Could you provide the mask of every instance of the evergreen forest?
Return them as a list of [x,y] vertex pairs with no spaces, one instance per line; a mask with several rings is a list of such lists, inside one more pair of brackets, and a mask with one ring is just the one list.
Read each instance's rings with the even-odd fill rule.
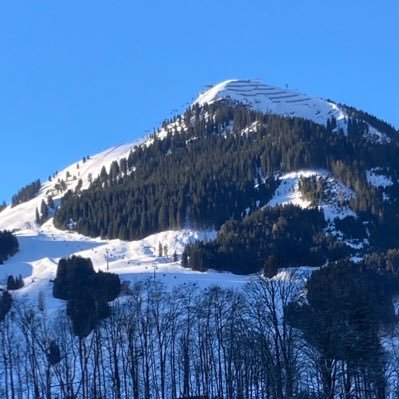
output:
[[[243,274],[264,270],[265,264],[277,262],[280,267],[299,264],[319,265],[348,255],[350,251],[335,235],[326,233],[326,225],[316,208],[325,193],[322,186],[311,180],[301,182],[301,193],[312,201],[314,211],[289,208],[273,210],[265,207],[278,186],[277,174],[306,169],[324,169],[356,193],[354,197],[342,204],[350,207],[359,217],[336,220],[336,227],[351,239],[368,240],[372,251],[384,251],[391,248],[399,248],[399,141],[395,129],[369,114],[347,107],[347,111],[351,116],[348,120],[347,132],[337,128],[337,122],[332,117],[325,127],[307,120],[260,113],[226,101],[220,101],[212,105],[192,106],[183,115],[164,123],[162,135],[154,134],[149,143],[137,146],[128,157],[113,162],[108,170],[104,168],[88,190],[67,191],[54,218],[56,228],[75,230],[87,236],[131,240],[139,239],[156,232],[187,227],[221,229],[216,243],[200,243],[186,250],[187,266],[200,270],[212,268]],[[395,183],[384,191],[369,184],[366,171],[374,168],[384,171]],[[387,141],[377,143],[368,138],[369,123],[379,127],[386,135]],[[309,227],[297,227],[300,219],[309,221]],[[247,263],[238,264],[244,257]]]

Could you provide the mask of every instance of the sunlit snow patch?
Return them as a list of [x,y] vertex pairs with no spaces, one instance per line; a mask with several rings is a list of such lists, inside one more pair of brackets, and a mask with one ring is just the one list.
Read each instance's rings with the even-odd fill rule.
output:
[[381,169],[379,168],[374,168],[366,171],[367,179],[368,183],[377,188],[381,187],[385,188],[392,185],[393,181],[388,177],[383,174]]

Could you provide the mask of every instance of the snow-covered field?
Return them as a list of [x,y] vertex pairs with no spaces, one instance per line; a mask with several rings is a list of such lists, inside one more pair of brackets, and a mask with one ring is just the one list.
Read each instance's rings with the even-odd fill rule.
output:
[[[139,279],[156,278],[169,287],[188,284],[194,284],[201,287],[217,284],[223,287],[240,287],[249,277],[238,276],[227,273],[220,273],[211,271],[204,273],[194,271],[180,267],[180,256],[186,244],[198,240],[206,240],[215,238],[215,231],[198,231],[190,229],[185,229],[177,231],[167,231],[149,236],[142,240],[129,242],[117,240],[105,240],[88,238],[79,234],[60,231],[54,228],[51,219],[39,229],[25,230],[17,235],[21,250],[13,257],[0,266],[0,281],[4,284],[8,275],[23,275],[25,286],[14,293],[19,296],[28,295],[30,301],[35,301],[40,292],[45,297],[47,310],[56,309],[65,303],[52,297],[52,281],[55,277],[58,260],[62,257],[76,255],[90,258],[96,270],[109,271],[118,274],[122,282],[127,281],[133,283]],[[159,244],[167,248],[167,256],[159,256]],[[174,261],[173,256],[176,251],[178,259]]]

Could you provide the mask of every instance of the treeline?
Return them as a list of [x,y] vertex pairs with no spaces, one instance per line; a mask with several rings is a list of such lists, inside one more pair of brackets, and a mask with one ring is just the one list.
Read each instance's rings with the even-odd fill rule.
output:
[[180,228],[188,223],[194,227],[219,227],[229,218],[240,219],[247,208],[253,209],[266,203],[276,185],[273,176],[276,171],[284,172],[306,168],[326,168],[346,184],[359,191],[359,198],[367,208],[367,197],[375,199],[374,214],[379,214],[382,197],[378,197],[367,183],[365,169],[378,166],[389,167],[392,174],[399,170],[398,141],[388,144],[375,145],[356,136],[333,132],[334,123],[330,122],[327,128],[302,119],[286,118],[254,112],[239,106],[233,106],[223,102],[201,108],[196,105],[176,119],[165,138],[161,139],[154,135],[152,144],[137,147],[128,157],[112,164],[108,171],[104,168],[88,190],[66,193],[55,217],[55,225],[60,228],[73,227],[82,234],[130,240],[170,228]]
[[0,231],[0,264],[1,264],[11,256],[12,256],[17,252],[19,248],[19,244],[17,239],[10,231],[4,230],[5,231]]
[[390,296],[395,292],[386,288],[384,279],[377,273],[349,263],[344,263],[315,271],[306,285],[307,301],[303,299],[303,285],[300,275],[285,273],[283,279],[255,279],[241,291],[213,287],[202,289],[192,282],[168,291],[157,279],[138,282],[131,287],[130,295],[113,302],[111,315],[100,323],[91,334],[85,337],[75,335],[71,323],[63,311],[49,317],[41,297],[35,306],[14,300],[11,309],[0,323],[0,397],[8,399],[27,397],[91,399],[191,398],[262,399],[359,397],[364,398],[384,398],[397,396],[399,361],[394,352],[385,352],[379,341],[380,332],[392,324],[394,316]]
[[182,256],[182,265],[196,270],[203,271],[210,269],[229,271],[236,274],[249,274],[263,271],[269,276],[276,274],[277,268],[303,265],[318,266],[330,261],[345,257],[349,254],[349,248],[324,232],[326,225],[322,211],[315,209],[303,209],[292,205],[286,206],[268,207],[255,211],[241,220],[243,221],[230,220],[222,226],[215,240],[207,243],[197,242],[187,246]]
[[21,203],[26,202],[35,197],[39,191],[41,186],[41,183],[39,179],[38,179],[33,182],[25,186],[19,190],[16,194],[12,196],[11,205],[15,206]]
[[[352,122],[351,125],[359,125],[359,121],[363,121],[368,123],[373,127],[387,135],[390,139],[397,140],[398,130],[394,128],[394,126],[384,121],[369,113],[357,109],[349,106],[340,104],[340,108],[341,107],[348,113],[350,122]],[[351,131],[348,132],[351,133]]]

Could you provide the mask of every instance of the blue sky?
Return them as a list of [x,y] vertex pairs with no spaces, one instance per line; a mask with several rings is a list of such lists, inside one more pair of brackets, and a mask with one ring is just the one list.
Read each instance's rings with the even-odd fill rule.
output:
[[0,168],[0,200],[7,200],[22,186],[37,178],[46,179],[49,175],[86,155],[91,155],[111,146],[132,141],[156,127],[176,109],[182,110],[205,85],[231,78],[261,78],[264,82],[278,86],[288,84],[289,88],[346,103],[368,111],[399,127],[398,95],[399,47],[399,2],[395,0],[334,1],[306,0],[200,0],[139,1],[125,0],[64,0],[22,1],[14,0],[0,3],[0,133],[1,137]]

